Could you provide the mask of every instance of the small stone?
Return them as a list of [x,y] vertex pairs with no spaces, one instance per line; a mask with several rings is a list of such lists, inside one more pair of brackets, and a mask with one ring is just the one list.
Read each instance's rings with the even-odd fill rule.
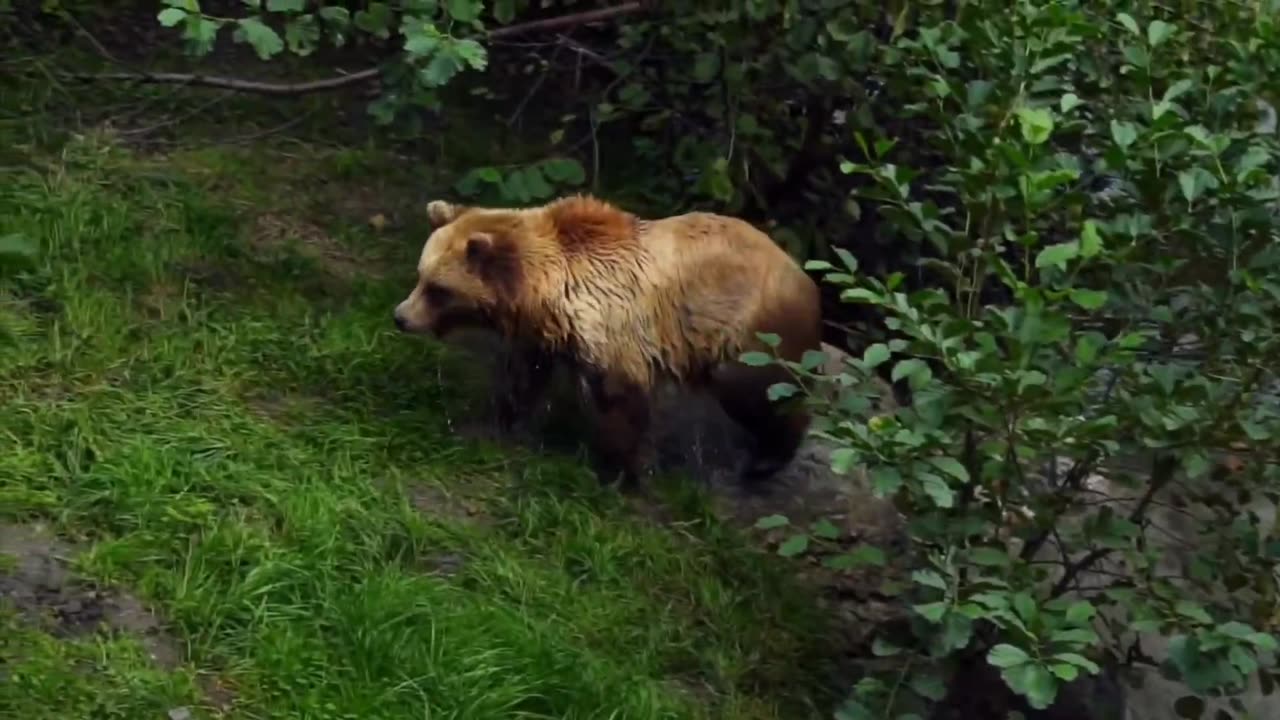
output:
[[189,708],[185,707],[178,707],[169,710],[167,714],[170,720],[191,720],[192,714]]

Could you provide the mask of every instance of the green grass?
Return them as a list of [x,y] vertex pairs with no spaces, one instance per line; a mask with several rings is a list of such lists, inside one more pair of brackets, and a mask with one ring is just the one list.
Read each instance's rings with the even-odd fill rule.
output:
[[[465,356],[393,333],[389,310],[408,289],[423,222],[411,216],[383,237],[338,202],[371,187],[413,184],[391,173],[375,151],[308,149],[276,141],[151,156],[95,135],[26,148],[11,127],[0,177],[0,236],[19,232],[42,245],[38,268],[0,287],[0,322],[17,337],[0,352],[0,521],[44,520],[85,548],[76,569],[94,580],[123,587],[154,604],[187,653],[176,670],[155,668],[127,634],[56,638],[0,608],[0,718],[159,718],[171,707],[190,706],[198,718],[611,718],[804,718],[829,701],[821,679],[827,645],[822,615],[788,571],[710,515],[692,490],[669,483],[662,496],[684,523],[663,527],[597,483],[574,458],[537,455],[481,442],[458,430],[474,413],[477,387]],[[262,244],[260,219],[267,212],[303,242]],[[382,199],[393,211],[420,200],[433,179],[423,175],[404,197]],[[235,699],[218,709],[206,690],[211,677]],[[308,252],[307,233],[321,233],[327,255]]]

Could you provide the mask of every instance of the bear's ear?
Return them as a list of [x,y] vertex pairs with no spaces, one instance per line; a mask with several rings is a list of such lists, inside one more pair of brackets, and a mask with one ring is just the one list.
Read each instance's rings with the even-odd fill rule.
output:
[[494,247],[494,239],[489,233],[475,233],[468,237],[466,247],[466,258],[469,263],[482,263],[492,254]]
[[452,222],[458,217],[465,212],[467,208],[441,200],[433,200],[427,204],[427,214],[432,223],[437,227],[446,225]]
[[466,263],[470,271],[488,285],[509,296],[514,295],[518,290],[522,276],[519,254],[508,236],[477,232],[467,238],[465,251]]

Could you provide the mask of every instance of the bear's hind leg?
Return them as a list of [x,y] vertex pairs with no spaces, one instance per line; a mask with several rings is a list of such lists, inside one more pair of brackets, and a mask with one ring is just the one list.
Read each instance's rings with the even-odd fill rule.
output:
[[752,443],[750,454],[740,473],[740,481],[747,489],[760,490],[762,484],[790,464],[805,439],[809,424],[809,417],[802,407],[783,405],[768,399],[768,388],[775,383],[789,381],[789,377],[784,369],[776,366],[750,367],[735,362],[723,365],[712,374],[711,387],[713,393],[726,413],[749,433]]

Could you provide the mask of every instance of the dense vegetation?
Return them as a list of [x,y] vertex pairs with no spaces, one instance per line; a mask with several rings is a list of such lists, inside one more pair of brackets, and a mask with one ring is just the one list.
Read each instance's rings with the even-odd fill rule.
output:
[[[841,0],[751,0],[721,4],[443,1],[355,2],[169,0],[148,18],[182,39],[192,68],[224,46],[242,46],[299,77],[278,81],[181,76],[182,67],[106,68],[94,82],[184,83],[285,98],[371,87],[368,131],[404,135],[408,153],[441,142],[442,120],[478,106],[501,113],[493,150],[457,153],[471,160],[450,177],[456,193],[482,202],[531,203],[571,189],[595,188],[636,209],[666,213],[703,206],[757,220],[826,282],[831,323],[853,330],[845,373],[819,376],[817,355],[794,367],[797,381],[771,391],[780,400],[807,397],[821,412],[835,472],[862,479],[908,518],[907,582],[886,582],[880,591],[900,598],[903,613],[876,629],[872,651],[850,674],[839,718],[992,717],[1066,706],[1091,676],[1132,679],[1148,667],[1185,686],[1169,714],[1242,716],[1244,705],[1222,697],[1273,687],[1277,614],[1275,504],[1280,498],[1280,334],[1280,250],[1275,227],[1280,151],[1272,107],[1280,63],[1280,3],[1035,0],[877,3]],[[760,528],[785,534],[779,553],[800,557],[831,542],[829,525],[799,526],[779,513],[760,519]],[[856,574],[886,563],[886,553],[865,546],[827,559],[832,570]],[[898,384],[901,409],[881,412],[869,383],[877,374]],[[495,149],[507,132],[548,138],[511,153]]]

